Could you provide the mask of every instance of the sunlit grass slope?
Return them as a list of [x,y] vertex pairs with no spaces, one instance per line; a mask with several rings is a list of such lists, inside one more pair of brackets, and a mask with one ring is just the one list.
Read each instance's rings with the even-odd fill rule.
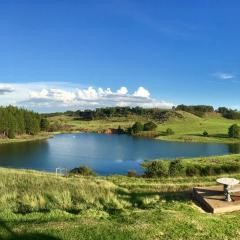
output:
[[[240,120],[231,120],[224,118],[217,114],[209,114],[203,117],[198,117],[190,113],[184,112],[180,112],[184,118],[176,119],[170,119],[166,122],[158,125],[158,132],[164,132],[167,128],[171,128],[175,133],[174,135],[166,136],[160,136],[159,139],[170,140],[186,141],[201,142],[228,142],[230,143],[239,142],[239,139],[234,139],[228,138],[228,129],[231,125],[235,123],[240,124]],[[204,131],[208,131],[209,137],[202,136]]]
[[[182,117],[178,117],[175,115],[169,117],[168,120],[163,123],[154,119],[158,126],[156,130],[160,136],[157,138],[163,140],[176,141],[199,142],[206,142],[229,143],[233,143],[240,142],[240,140],[236,139],[228,138],[228,129],[231,125],[235,123],[240,124],[240,120],[231,120],[221,117],[219,114],[215,113],[208,114],[203,117],[199,117],[190,113],[182,111],[176,112]],[[58,116],[49,118],[51,122],[58,121],[67,124],[71,125],[73,130],[84,131],[89,131],[100,132],[109,128],[118,128],[118,125],[126,129],[131,126],[134,122],[139,121],[144,123],[152,119],[150,119],[134,116],[118,118],[113,118],[101,120],[84,121],[80,120],[75,120],[71,117],[62,115],[63,116]],[[174,135],[165,136],[165,132],[167,128],[171,128],[174,132]],[[207,137],[202,136],[204,131],[208,132],[209,136]]]
[[[5,169],[1,168],[0,173],[0,239],[60,239],[97,240],[154,239],[194,239],[239,239],[240,213],[236,212],[231,214],[215,215],[205,213],[192,202],[190,189],[194,186],[201,186],[215,184],[216,177],[204,177],[190,178],[184,177],[159,179],[131,178],[122,176],[102,177],[57,177],[53,174],[33,171]],[[230,175],[239,178],[240,174]]]

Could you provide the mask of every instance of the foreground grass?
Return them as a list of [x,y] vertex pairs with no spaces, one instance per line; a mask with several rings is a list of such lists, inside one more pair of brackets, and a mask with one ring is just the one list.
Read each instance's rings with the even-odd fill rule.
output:
[[[216,177],[205,177],[189,178],[185,177],[160,179],[130,178],[122,176],[98,177],[57,177],[52,174],[33,171],[5,169],[3,167],[0,171],[0,239],[92,239],[100,240],[121,239],[192,239],[240,239],[239,229],[240,219],[240,213],[236,212],[231,214],[215,215],[204,213],[191,201],[191,187],[196,186],[214,185]],[[230,175],[240,179],[240,174]]]
[[[210,114],[203,117],[199,117],[187,112],[179,111],[178,112],[183,118],[171,117],[164,123],[157,123],[158,125],[156,132],[160,135],[157,139],[171,141],[197,142],[201,142],[206,143],[206,142],[225,143],[239,143],[240,139],[228,138],[228,129],[231,125],[235,123],[240,124],[240,120],[232,120],[226,119],[217,114]],[[72,131],[78,131],[101,132],[104,130],[111,128],[117,128],[120,126],[126,129],[131,126],[134,122],[139,121],[144,123],[152,119],[150,119],[133,116],[118,118],[114,118],[102,120],[83,121],[79,120],[75,120],[71,117],[62,115],[63,116],[58,116],[49,118],[50,122],[59,121],[72,126]],[[171,128],[174,132],[174,135],[166,136],[165,132],[167,128]],[[208,132],[209,136],[207,137],[201,136],[204,131]]]

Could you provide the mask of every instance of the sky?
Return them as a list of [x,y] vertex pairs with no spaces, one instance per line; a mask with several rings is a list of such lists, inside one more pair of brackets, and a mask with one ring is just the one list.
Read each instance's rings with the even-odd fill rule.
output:
[[41,112],[48,112],[92,108],[110,106],[134,106],[170,108],[175,105],[182,104],[207,104],[216,107],[223,106],[240,109],[240,27],[240,0],[203,0],[199,1],[191,0],[91,0],[86,1],[80,0],[0,0],[0,105],[12,104]]

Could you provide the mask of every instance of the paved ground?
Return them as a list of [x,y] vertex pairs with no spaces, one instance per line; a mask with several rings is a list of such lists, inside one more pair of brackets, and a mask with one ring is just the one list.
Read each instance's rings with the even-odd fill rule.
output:
[[[231,194],[232,201],[230,202],[225,201],[224,199],[223,186],[219,185],[217,186],[194,188],[193,191],[194,197],[199,204],[207,211],[213,213],[225,213],[229,212],[238,211],[240,210],[240,192]],[[238,185],[234,187],[237,189],[240,189],[240,185]]]

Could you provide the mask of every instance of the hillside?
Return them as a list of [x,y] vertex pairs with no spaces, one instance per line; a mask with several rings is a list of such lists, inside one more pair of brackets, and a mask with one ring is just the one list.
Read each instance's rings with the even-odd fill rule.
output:
[[[228,129],[231,125],[235,123],[240,124],[240,120],[232,120],[224,118],[221,115],[214,112],[204,114],[204,116],[200,117],[190,113],[182,111],[174,111],[166,111],[165,115],[158,119],[154,119],[158,126],[156,131],[159,136],[157,138],[162,140],[175,141],[200,142],[234,143],[240,142],[240,140],[231,138],[228,137]],[[63,126],[67,126],[61,130],[61,132],[68,131],[84,131],[103,132],[108,129],[111,128],[117,129],[119,125],[120,126],[125,129],[131,127],[134,122],[139,121],[143,123],[152,120],[151,118],[140,116],[135,115],[126,117],[113,117],[105,119],[97,120],[80,120],[70,116],[62,115],[51,117],[48,118],[52,124],[56,124],[56,122]],[[167,128],[171,128],[175,134],[166,136],[165,132]],[[204,131],[208,132],[209,136],[207,137],[202,136]]]
[[[0,217],[1,221],[0,234],[1,239],[68,239],[101,240],[114,239],[119,240],[130,239],[165,239],[194,239],[239,239],[239,228],[240,220],[238,212],[224,215],[210,215],[205,213],[192,202],[190,191],[193,186],[201,186],[215,184],[215,177],[209,177],[187,178],[188,177],[159,179],[131,178],[122,176],[102,177],[57,177],[53,174],[43,173],[35,171],[4,169],[0,168],[1,187],[0,192]],[[240,178],[236,173],[235,177]]]
[[[199,117],[190,113],[180,111],[183,117],[184,118],[171,119],[163,123],[158,125],[158,131],[163,134],[166,128],[171,128],[175,133],[174,135],[166,136],[159,136],[158,139],[167,140],[181,141],[200,142],[219,142],[219,143],[223,142],[230,143],[239,142],[239,139],[234,139],[228,138],[228,129],[231,125],[236,123],[240,125],[240,120],[232,120],[224,118],[217,114],[206,114],[202,117]],[[209,137],[202,136],[204,131],[208,131]]]

